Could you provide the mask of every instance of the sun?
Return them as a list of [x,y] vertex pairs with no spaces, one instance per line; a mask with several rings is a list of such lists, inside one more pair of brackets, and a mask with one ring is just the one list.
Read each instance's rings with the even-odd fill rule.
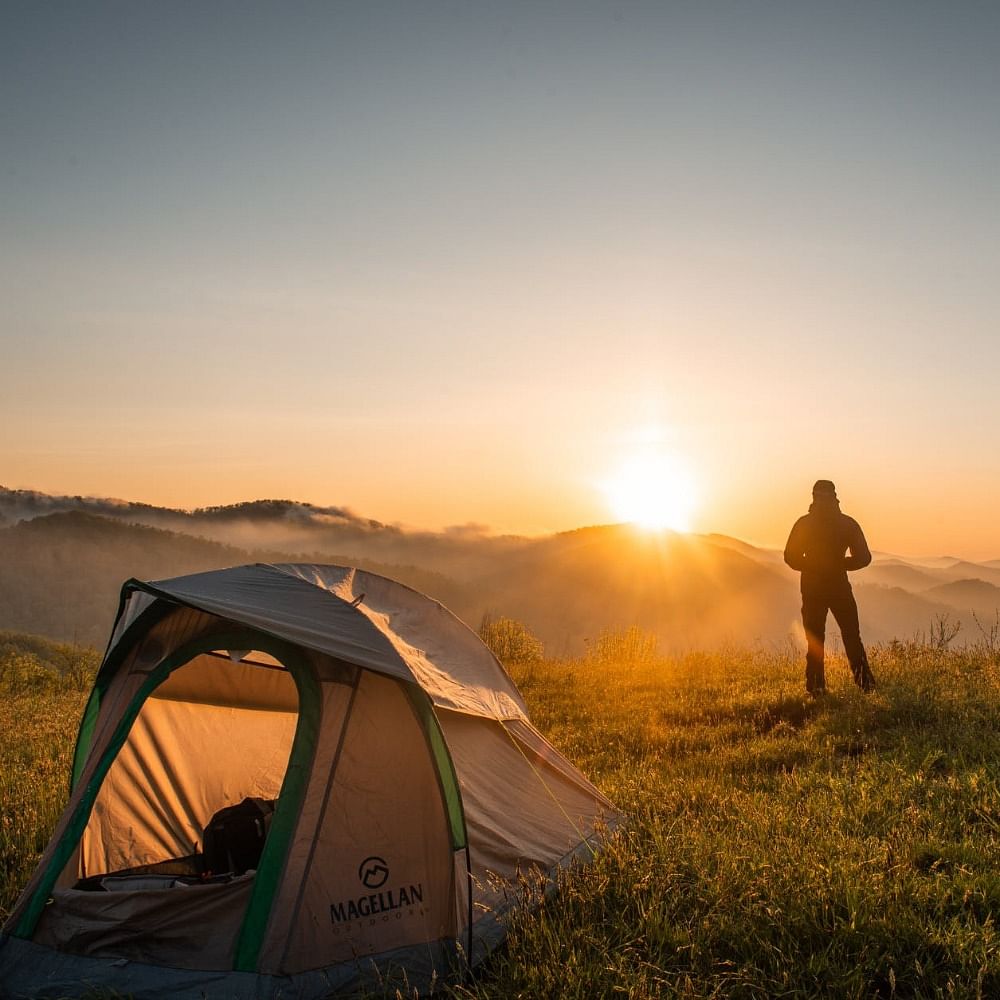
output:
[[634,455],[625,459],[603,485],[608,501],[615,516],[648,530],[671,530],[681,532],[689,531],[697,504],[697,493],[694,481],[690,473],[681,461],[672,456],[657,454],[653,455]]

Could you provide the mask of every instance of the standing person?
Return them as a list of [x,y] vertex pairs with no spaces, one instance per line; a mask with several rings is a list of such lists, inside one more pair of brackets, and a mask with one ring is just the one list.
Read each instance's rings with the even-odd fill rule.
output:
[[846,573],[869,566],[872,557],[860,525],[855,520],[841,512],[834,484],[828,480],[818,480],[813,487],[813,501],[807,514],[799,518],[793,526],[784,551],[784,560],[793,569],[801,572],[802,614],[807,643],[806,670],[806,688],[811,695],[825,692],[824,647],[827,612],[831,611],[840,629],[845,649],[855,681],[866,693],[874,688],[874,680],[861,639],[857,605]]

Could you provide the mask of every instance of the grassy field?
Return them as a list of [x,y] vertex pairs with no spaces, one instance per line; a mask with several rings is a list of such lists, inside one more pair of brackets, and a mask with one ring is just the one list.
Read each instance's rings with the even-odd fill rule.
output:
[[[514,919],[507,946],[474,981],[452,991],[460,998],[561,997],[1000,997],[1000,943],[993,913],[1000,911],[1000,657],[995,649],[948,650],[945,643],[905,643],[871,651],[880,690],[867,698],[854,689],[843,661],[828,663],[830,694],[818,702],[804,698],[800,656],[793,649],[744,651],[658,658],[641,641],[584,661],[523,663],[512,668],[537,726],[614,800],[629,820],[592,865],[565,873],[558,893],[533,914]],[[35,862],[61,807],[89,660],[64,682],[1,666],[26,652],[0,638],[0,811],[0,910],[6,912]]]
[[13,633],[0,632],[0,919],[5,919],[19,892],[30,876],[66,801],[73,748],[77,727],[99,658],[95,651]]

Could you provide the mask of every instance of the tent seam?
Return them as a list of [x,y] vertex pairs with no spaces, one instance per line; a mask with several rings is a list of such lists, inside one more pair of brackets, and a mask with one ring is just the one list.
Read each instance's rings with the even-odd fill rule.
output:
[[[316,851],[318,834],[322,829],[330,801],[330,794],[339,765],[347,731],[353,712],[362,672],[362,668],[356,667],[356,673],[337,746],[331,765],[330,774],[326,783],[323,804],[319,815],[300,883],[289,921],[289,928],[294,926],[301,908],[309,875],[311,871]],[[291,942],[289,934],[279,961],[279,969],[283,968]]]

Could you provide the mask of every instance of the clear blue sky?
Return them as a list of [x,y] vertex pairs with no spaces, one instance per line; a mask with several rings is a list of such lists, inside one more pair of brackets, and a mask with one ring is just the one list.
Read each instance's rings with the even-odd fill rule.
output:
[[1000,4],[908,3],[5,3],[0,11],[0,484],[189,506],[272,495],[350,506],[372,517],[430,527],[475,520],[504,530],[545,531],[612,519],[600,488],[625,454],[668,452],[691,469],[701,496],[694,527],[779,543],[816,477],[833,477],[879,548],[1000,557],[1000,526],[990,523],[1000,489],[997,288],[1000,259]]

